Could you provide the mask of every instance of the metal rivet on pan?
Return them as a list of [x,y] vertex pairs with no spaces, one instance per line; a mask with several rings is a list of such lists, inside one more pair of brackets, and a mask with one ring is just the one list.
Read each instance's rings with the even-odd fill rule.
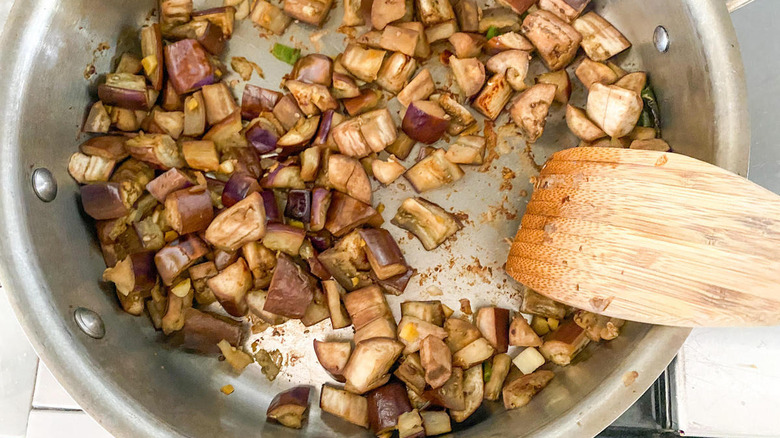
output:
[[669,36],[667,30],[662,26],[657,26],[654,31],[653,38],[654,44],[657,50],[662,53],[667,51],[669,47]]
[[50,202],[55,199],[57,192],[57,183],[52,173],[47,168],[36,168],[32,174],[32,183],[33,189],[38,198],[45,202]]
[[93,338],[100,339],[105,336],[105,325],[100,316],[94,311],[82,307],[78,307],[74,312],[74,318],[78,326],[84,333]]

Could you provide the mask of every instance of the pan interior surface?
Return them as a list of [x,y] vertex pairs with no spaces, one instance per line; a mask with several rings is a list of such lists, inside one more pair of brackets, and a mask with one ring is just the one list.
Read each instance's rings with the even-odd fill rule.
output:
[[[320,384],[330,380],[313,355],[312,340],[332,335],[328,322],[306,329],[296,321],[252,337],[247,342],[268,350],[279,349],[287,362],[277,380],[269,382],[257,366],[250,366],[239,376],[214,358],[189,354],[168,346],[146,317],[133,317],[121,311],[111,286],[97,282],[105,266],[90,223],[79,208],[77,184],[67,174],[67,160],[85,137],[78,132],[89,104],[97,99],[96,87],[116,56],[127,50],[137,50],[137,27],[152,19],[153,1],[42,0],[15,3],[1,41],[5,62],[0,65],[5,80],[0,87],[0,110],[6,122],[0,133],[0,274],[18,315],[39,354],[76,400],[112,434],[130,437],[195,436],[367,436],[367,431],[320,412],[317,403]],[[724,4],[691,0],[595,0],[595,10],[617,26],[634,45],[615,61],[625,69],[648,71],[662,110],[664,138],[678,151],[745,174],[749,141],[744,83],[734,32]],[[465,225],[457,238],[431,253],[423,251],[418,241],[390,224],[386,227],[398,239],[410,265],[420,270],[403,296],[388,298],[397,319],[401,300],[439,299],[455,310],[465,297],[474,309],[487,305],[518,309],[521,286],[510,279],[502,269],[513,236],[531,191],[529,179],[552,152],[578,144],[566,126],[561,105],[555,105],[542,138],[529,151],[502,115],[495,124],[499,140],[492,161],[483,172],[470,168],[462,180],[424,196],[461,216]],[[556,379],[525,408],[507,412],[497,403],[486,403],[464,424],[456,426],[458,436],[594,436],[634,402],[670,362],[689,330],[627,323],[618,340],[589,346],[570,367],[556,369]],[[263,38],[248,19],[238,23],[223,60],[228,65],[231,56],[242,56],[261,65],[266,79],[255,77],[249,82],[276,90],[289,67],[269,54],[273,41],[302,47],[304,53],[338,54],[343,48],[343,34],[335,32],[342,14],[340,5],[329,13],[324,34],[311,38],[313,29],[294,22],[281,39]],[[303,431],[294,431],[265,422],[265,410],[275,394],[296,384],[310,384],[316,389]],[[39,202],[30,185],[33,169],[49,168],[59,185],[54,202]],[[400,181],[374,194],[385,207],[384,220],[389,221],[402,200],[415,194],[409,185]],[[81,306],[100,314],[107,330],[103,338],[94,340],[79,330],[72,313]],[[663,25],[670,35],[670,50],[660,54],[651,40],[657,25]],[[571,103],[582,107],[586,93],[579,87],[574,90]],[[434,76],[440,86],[449,86],[453,80],[443,71]],[[638,376],[632,385],[624,386],[623,375],[636,371]],[[236,389],[227,397],[219,389],[230,383]],[[528,77],[544,70],[536,60]],[[333,335],[351,337],[351,329],[342,329]]]

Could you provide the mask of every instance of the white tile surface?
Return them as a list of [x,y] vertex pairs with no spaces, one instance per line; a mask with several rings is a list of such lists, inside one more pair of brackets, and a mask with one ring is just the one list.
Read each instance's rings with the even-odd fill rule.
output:
[[105,431],[101,426],[85,413],[80,411],[36,410],[30,411],[28,427],[27,438],[112,438],[112,435]]
[[73,399],[51,373],[42,360],[39,364],[32,404],[35,409],[62,409],[81,410],[80,406]]

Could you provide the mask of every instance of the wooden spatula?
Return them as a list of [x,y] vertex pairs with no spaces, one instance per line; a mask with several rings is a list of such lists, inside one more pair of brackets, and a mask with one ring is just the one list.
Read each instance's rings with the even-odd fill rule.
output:
[[513,278],[542,294],[575,307],[618,318],[657,324],[684,326],[740,326],[780,324],[780,197],[731,172],[689,157],[673,153],[611,148],[574,148],[555,153],[542,169],[509,255],[506,270]]

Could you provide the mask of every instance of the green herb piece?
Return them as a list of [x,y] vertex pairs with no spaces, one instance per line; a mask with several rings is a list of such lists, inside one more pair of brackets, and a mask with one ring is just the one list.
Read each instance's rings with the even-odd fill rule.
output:
[[293,48],[279,43],[274,43],[272,54],[278,59],[282,61],[291,65],[294,65],[296,61],[300,58],[301,54],[300,49]]
[[483,378],[484,382],[488,382],[490,380],[492,373],[492,362],[493,361],[490,360],[483,362]]
[[486,34],[486,39],[489,40],[494,37],[500,35],[500,33],[499,29],[495,26],[490,26],[487,31]]

